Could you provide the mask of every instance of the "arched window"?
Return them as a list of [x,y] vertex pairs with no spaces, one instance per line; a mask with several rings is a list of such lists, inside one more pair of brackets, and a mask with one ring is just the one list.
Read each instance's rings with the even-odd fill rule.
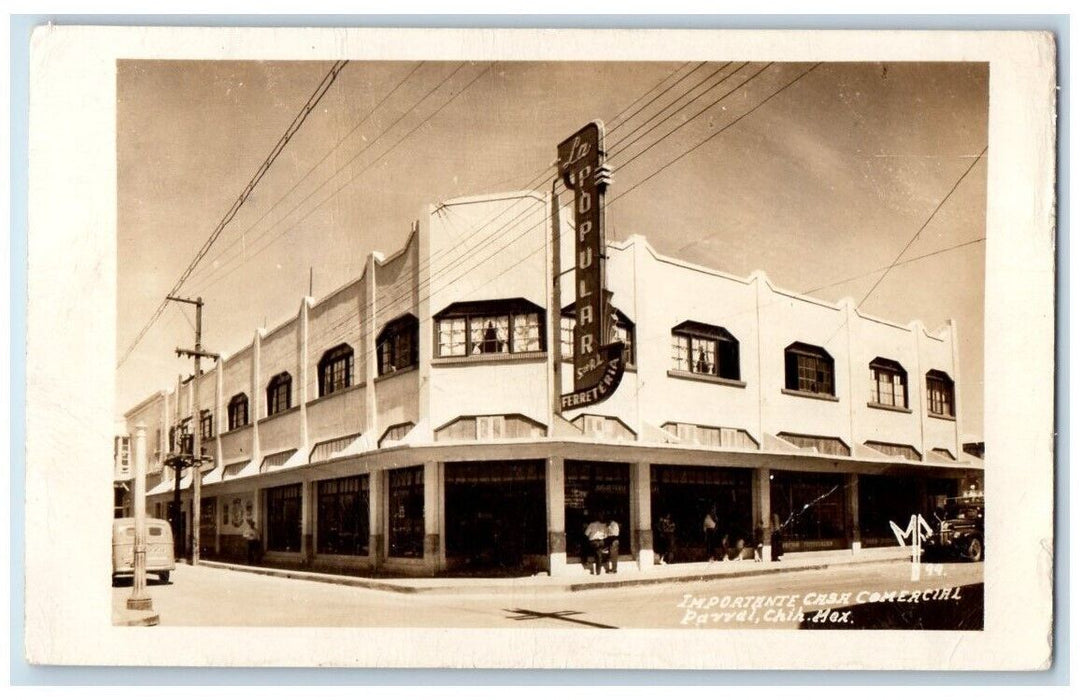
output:
[[267,387],[267,415],[271,416],[291,408],[291,375],[287,372],[282,372],[271,379]]
[[724,328],[693,321],[686,321],[672,328],[672,369],[678,371],[713,376],[736,381],[740,380],[739,341]]
[[835,396],[834,373],[834,362],[832,356],[820,347],[797,342],[785,348],[785,385],[787,390],[797,392],[830,396]]
[[378,371],[380,376],[391,374],[415,367],[418,363],[418,319],[411,314],[405,314],[387,324],[377,338]]
[[249,420],[248,399],[245,393],[240,393],[231,398],[228,405],[228,428],[230,431],[247,425]]
[[214,426],[213,415],[211,411],[207,409],[203,409],[200,413],[200,433],[201,439],[206,440],[214,438]]
[[929,370],[926,375],[928,411],[930,415],[948,417],[955,417],[954,383],[947,373],[937,370]]
[[899,363],[885,358],[877,357],[869,363],[871,385],[870,396],[870,405],[904,408],[908,407],[907,373]]
[[318,374],[319,396],[325,396],[345,388],[351,386],[354,363],[353,349],[347,344],[341,344],[326,351],[318,363]]

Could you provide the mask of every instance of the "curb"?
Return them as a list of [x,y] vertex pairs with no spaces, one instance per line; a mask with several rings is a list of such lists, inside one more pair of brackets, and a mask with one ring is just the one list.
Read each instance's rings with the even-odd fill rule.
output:
[[281,578],[328,583],[396,593],[415,593],[427,589],[413,586],[381,582],[373,579],[351,576],[292,570],[250,566],[223,562],[210,561],[202,559],[198,565],[211,568],[236,571]]
[[[528,586],[519,579],[504,579],[505,583],[478,583],[470,585],[445,585],[439,586],[402,584],[355,576],[250,566],[202,559],[200,566],[296,580],[334,584],[387,592],[406,594],[449,595],[470,594],[498,594]],[[884,563],[890,561],[901,561],[902,557],[811,563],[774,568],[688,573],[669,576],[581,582],[551,583],[547,582],[529,587],[539,592],[563,593],[675,583],[689,583],[720,579],[753,577],[787,573],[829,569],[830,568]]]
[[115,626],[156,626],[160,623],[160,618],[157,612],[149,615],[129,616],[122,615],[118,616],[114,615],[112,623]]
[[[820,563],[778,568],[694,574],[688,574],[659,578],[652,578],[613,580],[573,584],[569,585],[568,590],[573,591],[595,590],[602,588],[617,588],[667,583],[682,583],[721,579],[754,577],[785,573],[827,569],[832,565],[828,563]],[[849,562],[853,563],[877,563],[882,560],[869,560],[865,562]]]

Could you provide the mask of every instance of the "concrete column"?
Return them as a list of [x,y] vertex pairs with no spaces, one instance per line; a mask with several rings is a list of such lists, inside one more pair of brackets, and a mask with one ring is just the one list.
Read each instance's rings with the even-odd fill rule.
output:
[[386,551],[385,547],[384,520],[386,494],[385,483],[385,471],[374,471],[369,474],[369,555],[373,568],[379,568],[385,559]]
[[252,494],[252,520],[255,522],[261,538],[261,548],[264,553],[267,548],[267,523],[263,517],[262,510],[262,489],[254,488]]
[[950,331],[949,337],[952,365],[949,375],[953,380],[953,397],[954,425],[954,454],[957,460],[963,459],[962,419],[963,415],[961,409],[959,371],[960,365],[958,341],[958,329],[955,319],[949,319],[947,323]]
[[145,508],[146,438],[146,426],[140,421],[135,427],[133,451],[134,477],[134,490],[133,507],[135,523],[134,554],[133,558],[134,572],[133,591],[125,603],[128,610],[152,610],[152,601],[146,586],[146,534],[145,529],[146,517]]
[[861,531],[859,511],[859,478],[857,474],[848,474],[846,487],[847,497],[847,524],[849,532],[849,540],[853,554],[858,555],[861,550]]
[[377,398],[375,390],[375,379],[378,375],[376,344],[376,253],[370,253],[367,259],[364,274],[366,278],[363,286],[365,299],[364,312],[361,316],[362,357],[365,364],[365,416],[364,431],[369,437],[371,445],[375,445],[381,436],[377,413]]
[[315,482],[305,481],[301,485],[301,556],[304,564],[310,564],[314,556],[313,528],[315,489]]
[[438,568],[438,564],[442,557],[442,539],[440,535],[442,483],[442,471],[440,462],[425,462],[423,466],[424,508],[424,561],[426,566],[433,574]]
[[631,469],[630,478],[631,497],[630,501],[633,539],[631,544],[640,570],[652,569],[654,562],[654,553],[652,531],[651,496],[651,464],[647,462],[637,462],[630,465]]
[[752,482],[752,517],[755,528],[760,528],[762,532],[762,559],[766,562],[771,561],[772,550],[771,545],[772,522],[771,503],[771,476],[769,468],[756,468]]
[[310,454],[309,436],[307,414],[307,404],[310,399],[317,397],[317,391],[309,390],[309,368],[308,325],[310,297],[305,297],[301,303],[297,321],[297,391],[296,397],[299,407],[299,448],[306,455]]
[[261,364],[261,343],[262,333],[260,329],[255,333],[252,344],[251,383],[249,398],[249,420],[252,426],[251,434],[252,438],[250,454],[252,459],[258,463],[261,459],[260,431],[259,420],[264,417],[265,387],[262,381]]
[[548,541],[549,573],[554,574],[566,568],[565,496],[565,466],[563,457],[549,457],[546,464],[545,477]]

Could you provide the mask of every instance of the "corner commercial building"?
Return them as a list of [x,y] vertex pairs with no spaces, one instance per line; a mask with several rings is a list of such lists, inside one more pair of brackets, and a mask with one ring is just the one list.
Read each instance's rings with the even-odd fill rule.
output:
[[[616,334],[627,342],[627,371],[615,395],[600,404],[559,414],[555,396],[571,390],[573,229],[561,222],[562,298],[554,305],[551,200],[541,193],[520,192],[448,201],[425,212],[402,249],[389,257],[370,253],[362,276],[321,299],[304,298],[295,316],[271,329],[258,329],[249,344],[225,355],[205,374],[153,395],[125,414],[129,427],[144,421],[150,438],[149,514],[164,517],[173,497],[173,475],[163,461],[192,429],[202,429],[205,464],[200,539],[204,558],[243,560],[241,525],[251,515],[262,533],[266,565],[413,576],[460,570],[481,573],[535,571],[567,576],[581,571],[582,525],[601,510],[622,523],[624,567],[655,565],[654,528],[665,513],[675,521],[680,560],[704,559],[702,519],[711,508],[731,542],[768,535],[772,513],[779,515],[787,553],[896,546],[888,521],[903,523],[981,480],[981,466],[962,452],[955,325],[929,330],[919,322],[903,325],[865,316],[848,301],[834,304],[777,289],[762,272],[742,279],[660,255],[641,236],[608,246],[607,273]],[[191,473],[182,474],[184,519],[190,517]],[[193,382],[200,382],[201,406],[192,406]]]

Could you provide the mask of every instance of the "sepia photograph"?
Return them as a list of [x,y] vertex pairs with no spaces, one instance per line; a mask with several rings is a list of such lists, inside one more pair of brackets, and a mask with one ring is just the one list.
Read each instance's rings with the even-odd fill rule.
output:
[[[832,667],[940,668],[938,632],[955,634],[956,669],[1010,664],[975,652],[1019,624],[1045,640],[1049,622],[1052,513],[1041,506],[1018,528],[1012,453],[1053,426],[1030,412],[1019,422],[987,385],[1010,342],[1000,338],[992,244],[1010,215],[1033,226],[1031,311],[1050,309],[1049,327],[1027,319],[1032,401],[1052,409],[1052,214],[996,208],[994,169],[1036,172],[1025,186],[1053,201],[1052,63],[1024,68],[1047,100],[1027,117],[1051,133],[1034,165],[1008,158],[1024,143],[991,130],[997,72],[989,50],[921,54],[893,33],[878,53],[826,32],[816,37],[834,50],[808,51],[795,35],[759,51],[744,32],[731,45],[697,33],[683,50],[670,50],[669,36],[608,34],[595,52],[533,50],[537,36],[498,32],[495,51],[470,51],[433,29],[454,51],[381,49],[204,56],[196,49],[111,54],[111,163],[105,170],[115,206],[98,235],[111,320],[66,317],[100,342],[111,396],[94,406],[94,453],[93,548],[95,619],[129,645],[248,627],[324,643],[382,633],[392,651],[289,658],[299,665],[799,668]],[[227,657],[173,655],[151,663],[282,665],[281,656],[261,647]],[[698,646],[704,634],[745,650],[724,660],[646,651],[654,644]],[[992,615],[1016,575],[1040,603],[1003,626]],[[1051,504],[1052,457],[1040,453],[1029,466],[1028,503]],[[890,639],[866,633],[904,633],[907,653],[886,662],[869,651]],[[626,648],[584,660],[564,647],[580,638]],[[455,641],[505,647],[489,657],[444,649]],[[1052,652],[1033,644],[1013,660],[1034,668]],[[416,36],[388,31],[382,47]],[[976,50],[1002,45],[969,35]],[[277,31],[247,38],[264,48]]]

